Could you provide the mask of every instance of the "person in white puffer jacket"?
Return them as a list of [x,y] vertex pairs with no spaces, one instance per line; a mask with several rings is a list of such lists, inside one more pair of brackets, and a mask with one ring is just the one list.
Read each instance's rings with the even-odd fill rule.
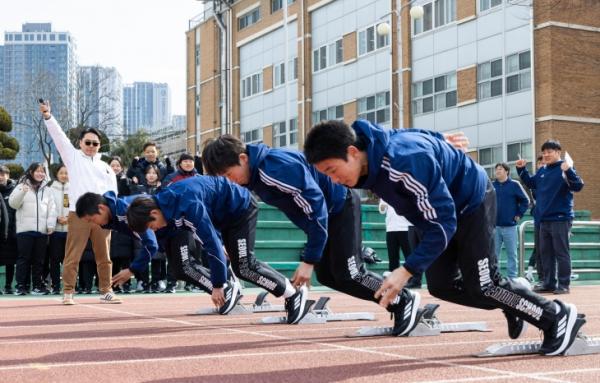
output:
[[30,277],[33,287],[32,294],[39,295],[45,295],[49,293],[42,279],[44,257],[46,253],[48,241],[48,235],[52,233],[56,226],[56,211],[55,204],[52,194],[46,185],[46,171],[42,163],[33,163],[29,167],[9,197],[9,205],[16,210],[16,227],[18,254],[16,267],[17,295],[24,295],[28,294]]
[[61,288],[60,285],[60,274],[61,270],[60,266],[64,259],[67,233],[68,230],[69,200],[68,192],[69,188],[69,182],[67,169],[64,164],[60,164],[56,169],[54,175],[54,180],[49,184],[49,188],[53,196],[57,215],[55,232],[50,235],[49,244],[49,269],[52,282],[52,295],[60,295]]

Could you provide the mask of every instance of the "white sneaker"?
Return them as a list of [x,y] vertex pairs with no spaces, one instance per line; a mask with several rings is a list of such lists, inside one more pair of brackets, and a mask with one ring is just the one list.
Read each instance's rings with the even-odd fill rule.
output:
[[108,292],[102,295],[101,294],[100,301],[101,303],[112,304],[119,304],[123,302],[121,298],[115,296],[113,292]]
[[75,303],[73,299],[73,293],[65,293],[63,297],[63,305],[75,305]]

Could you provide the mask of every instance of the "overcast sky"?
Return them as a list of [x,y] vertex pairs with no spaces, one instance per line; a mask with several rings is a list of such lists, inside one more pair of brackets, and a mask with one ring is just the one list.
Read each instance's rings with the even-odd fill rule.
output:
[[136,81],[163,82],[170,84],[172,95],[172,114],[185,114],[185,33],[188,27],[188,20],[201,12],[203,3],[195,0],[103,0],[97,1],[83,0],[0,0],[0,44],[4,44],[4,31],[20,31],[22,23],[31,22],[51,22],[54,31],[68,31],[76,38],[78,65],[90,65],[113,66],[117,68],[126,84]]

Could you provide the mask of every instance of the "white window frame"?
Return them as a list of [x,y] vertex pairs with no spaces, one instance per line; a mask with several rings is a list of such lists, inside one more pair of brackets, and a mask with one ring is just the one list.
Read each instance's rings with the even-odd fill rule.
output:
[[288,64],[291,68],[291,70],[288,70],[287,79],[287,81],[294,81],[298,79],[298,57],[295,57],[290,60],[288,60]]
[[273,87],[276,88],[281,86],[285,84],[286,80],[285,71],[285,62],[281,62],[273,66]]
[[[285,0],[271,0],[271,13],[274,13],[282,9],[283,9],[283,1]],[[294,0],[287,0],[287,4],[290,5],[294,3],[296,1]],[[274,7],[277,6],[276,8]]]
[[456,21],[456,0],[434,0],[434,27],[438,28]]
[[313,73],[321,71],[325,69],[342,63],[343,59],[343,39],[338,39],[331,43],[323,45],[313,50],[313,60],[312,65]]
[[297,144],[297,117],[293,117],[295,118],[290,119],[287,124],[283,121],[277,122],[273,124],[272,129],[272,147],[276,148],[279,147],[288,147],[292,145]]
[[[524,51],[509,55],[506,56],[505,64],[506,74],[506,95],[529,89],[531,88],[531,51],[529,50]],[[509,87],[511,79],[517,77],[518,88],[513,90],[509,91]],[[528,57],[526,61],[521,60],[522,57]],[[516,57],[516,64],[514,60]]]
[[391,122],[391,109],[390,91],[383,91],[375,94],[363,97],[357,99],[357,113],[358,119],[364,119],[370,121],[370,122],[389,126]]
[[241,134],[242,141],[246,144],[249,144],[262,143],[262,130],[261,128],[257,128],[255,129],[243,132]]
[[[426,114],[432,112],[444,110],[449,108],[456,107],[457,101],[457,95],[456,72],[452,72],[440,75],[413,83],[412,90],[412,111],[414,115]],[[424,93],[423,85],[430,82],[431,88],[431,92]],[[431,110],[424,111],[423,105],[427,99],[427,103],[431,102]],[[438,80],[442,80],[443,77],[443,89],[438,88]],[[448,105],[448,98],[454,98],[454,104]],[[443,98],[443,107],[441,102]]]
[[260,71],[247,76],[241,80],[241,89],[240,93],[241,95],[241,99],[246,99],[262,92],[263,90],[263,73],[264,72]]
[[423,33],[427,32],[434,29],[434,21],[433,2],[422,5],[424,12],[423,16],[420,18],[414,19],[412,25],[413,32],[413,36]]
[[479,0],[478,2],[479,8],[479,12],[485,12],[496,7],[501,6],[504,0]]
[[326,120],[343,120],[344,114],[344,105],[340,104],[312,112],[312,121],[313,125]]
[[[238,23],[238,32],[250,26],[255,24],[261,20],[260,5],[252,9],[237,17]],[[243,21],[246,23],[242,26]]]
[[[503,161],[502,145],[493,146],[481,148],[478,149],[478,162],[484,169],[490,178],[495,178],[495,165]],[[482,162],[482,151],[487,151],[485,150],[490,150],[490,160],[487,164]]]
[[379,35],[377,32],[377,26],[386,22],[382,22],[365,27],[362,29],[358,30],[357,37],[358,57],[363,56],[375,51],[388,47],[390,43],[390,39],[389,34],[383,35]]
[[[477,72],[478,84],[478,99],[480,100],[502,96],[504,90],[503,79],[504,64],[502,58],[498,58],[482,63],[478,64]],[[493,66],[499,64],[500,68],[500,74],[496,74],[492,73]],[[499,85],[500,94],[492,94],[493,85],[497,87],[499,82]]]

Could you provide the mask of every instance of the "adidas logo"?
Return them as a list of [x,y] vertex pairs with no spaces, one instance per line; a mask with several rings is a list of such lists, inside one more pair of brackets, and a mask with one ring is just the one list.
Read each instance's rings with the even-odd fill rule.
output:
[[299,295],[297,299],[295,299],[294,304],[294,310],[298,310],[300,306],[301,300]]
[[566,331],[567,317],[566,315],[562,317],[558,324],[557,335],[557,337],[560,337],[564,335]]
[[404,317],[405,319],[409,317],[412,311],[412,301],[406,305],[404,311]]

